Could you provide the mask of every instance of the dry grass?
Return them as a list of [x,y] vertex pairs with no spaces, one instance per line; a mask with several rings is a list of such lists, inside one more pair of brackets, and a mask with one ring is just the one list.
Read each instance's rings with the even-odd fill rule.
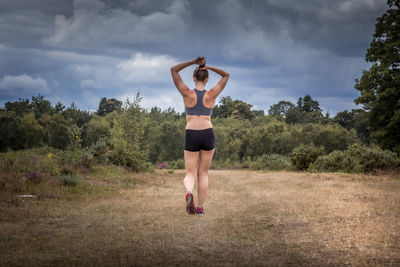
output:
[[[103,266],[154,265],[271,265],[279,266],[294,265],[355,265],[359,266],[372,265],[400,266],[400,179],[394,175],[373,176],[346,174],[325,174],[286,172],[267,172],[214,170],[210,171],[209,190],[205,208],[206,216],[190,216],[185,213],[184,191],[182,184],[183,172],[146,174],[132,174],[118,171],[119,178],[110,179],[98,173],[96,177],[87,177],[85,183],[102,189],[91,195],[78,194],[76,200],[65,197],[4,201],[0,202],[0,265],[50,266],[99,265]],[[112,193],[105,193],[108,187],[113,188]]]

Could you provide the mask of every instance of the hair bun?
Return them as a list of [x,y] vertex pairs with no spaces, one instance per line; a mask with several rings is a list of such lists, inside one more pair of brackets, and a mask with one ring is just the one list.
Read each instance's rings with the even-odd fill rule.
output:
[[205,64],[202,64],[201,66],[200,64],[198,68],[204,68],[205,66]]

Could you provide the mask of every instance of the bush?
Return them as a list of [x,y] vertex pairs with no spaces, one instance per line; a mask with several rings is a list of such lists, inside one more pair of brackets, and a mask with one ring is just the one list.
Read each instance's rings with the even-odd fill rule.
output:
[[323,147],[317,147],[312,144],[310,145],[301,145],[292,150],[291,157],[291,159],[293,166],[297,168],[299,170],[305,170],[309,168],[310,164],[314,163],[317,159],[320,156],[324,154],[324,150]]
[[59,161],[59,164],[63,167],[61,167],[63,173],[71,173],[75,172],[72,170],[77,170],[81,168],[81,166],[83,166],[88,169],[92,169],[92,168],[94,164],[94,159],[93,155],[89,152],[83,149],[76,148],[72,148],[62,152],[62,156]]
[[311,170],[331,172],[341,171],[342,172],[353,172],[357,173],[362,172],[362,173],[383,170],[392,170],[400,168],[400,160],[395,153],[387,150],[383,150],[377,146],[369,147],[357,144],[353,144],[346,151],[335,151],[325,156],[319,157],[310,168]]
[[318,147],[324,147],[325,152],[329,153],[335,150],[339,150],[343,151],[356,141],[357,137],[355,130],[347,130],[339,125],[331,124],[325,125],[317,124],[311,123],[313,124],[307,124],[302,127],[300,136],[303,144],[313,144]]
[[236,160],[230,160],[229,158],[225,160],[213,160],[211,163],[211,169],[221,169],[219,168],[226,169],[240,169],[247,168],[249,167]]
[[352,170],[360,168],[360,166],[356,166],[356,162],[350,158],[348,158],[344,151],[334,151],[326,155],[318,158],[309,168],[310,170],[319,171],[333,172],[338,171],[353,172],[349,170]]
[[171,169],[185,169],[185,163],[183,158],[179,158],[181,159],[178,159],[174,161],[169,164],[168,163],[168,168]]
[[130,168],[135,171],[145,171],[149,169],[148,160],[149,158],[148,145],[145,138],[145,130],[149,122],[148,118],[145,115],[144,110],[140,107],[139,103],[141,99],[138,94],[132,103],[128,98],[119,112],[115,111],[109,114],[112,121],[113,128],[111,130],[111,140],[110,138],[112,152],[110,154],[110,159],[112,163]]
[[150,162],[145,161],[147,162],[142,162],[139,166],[139,168],[137,170],[144,172],[153,172],[155,171],[154,164]]
[[20,175],[24,175],[28,173],[55,173],[57,169],[58,165],[57,161],[60,157],[61,151],[48,147],[40,147],[42,148],[37,148],[15,151],[11,151],[4,153],[0,153],[0,159],[2,160],[1,169],[7,172]]
[[290,169],[291,165],[290,159],[287,157],[282,155],[276,154],[265,154],[255,159],[257,160],[251,160],[249,157],[244,163],[244,165],[249,167],[250,169],[255,170],[275,170]]
[[79,177],[75,175],[65,174],[67,175],[61,175],[57,176],[57,179],[63,184],[61,185],[68,186],[75,186],[81,183],[82,182],[80,178],[81,177]]
[[110,143],[109,145],[109,140],[105,138],[100,138],[98,141],[90,146],[88,151],[91,153],[96,161],[102,163],[107,163],[108,159],[108,155],[110,154],[110,148],[109,150]]

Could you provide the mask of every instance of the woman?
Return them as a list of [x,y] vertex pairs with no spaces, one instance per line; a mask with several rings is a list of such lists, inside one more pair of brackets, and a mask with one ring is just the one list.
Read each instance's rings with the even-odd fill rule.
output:
[[[185,167],[185,172],[184,185],[186,192],[186,209],[189,214],[197,214],[204,215],[203,207],[208,187],[208,172],[215,149],[215,138],[211,122],[211,115],[214,104],[217,97],[225,87],[229,77],[229,73],[221,69],[206,65],[205,57],[198,57],[197,59],[184,62],[171,67],[171,74],[176,87],[182,95],[185,107],[187,124],[185,130],[185,147],[184,151]],[[196,88],[191,90],[183,81],[179,74],[179,71],[194,64],[200,65],[194,70],[193,79]],[[208,69],[222,76],[219,82],[208,91],[204,89],[208,80]],[[193,196],[193,190],[196,176],[198,180],[198,204],[197,209],[194,203]]]

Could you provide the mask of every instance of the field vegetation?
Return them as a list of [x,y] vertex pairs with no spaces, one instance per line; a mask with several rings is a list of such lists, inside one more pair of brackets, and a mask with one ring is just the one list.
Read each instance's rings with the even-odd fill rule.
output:
[[[114,165],[94,166],[90,173],[82,174],[78,184],[65,183],[45,178],[38,183],[32,182],[24,184],[21,192],[3,191],[0,195],[0,249],[1,253],[0,266],[47,266],[96,265],[100,266],[163,265],[210,265],[214,266],[239,265],[309,266],[318,265],[396,266],[400,264],[400,178],[396,173],[376,176],[357,174],[290,172],[286,171],[210,170],[210,184],[204,216],[186,214],[182,179],[184,175],[182,170],[159,170],[149,173],[136,173]],[[33,194],[35,198],[21,197],[22,194]]]

